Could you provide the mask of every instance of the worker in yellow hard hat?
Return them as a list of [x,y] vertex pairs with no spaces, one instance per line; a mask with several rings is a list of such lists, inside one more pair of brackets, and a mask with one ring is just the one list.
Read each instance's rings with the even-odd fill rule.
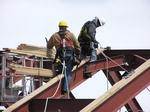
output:
[[61,26],[68,27],[68,23],[65,21],[60,21],[58,26],[61,27]]
[[[58,62],[63,64],[59,64],[59,67],[56,68],[59,68],[58,74],[62,73],[65,74],[63,70],[62,72],[64,66],[63,65],[65,62],[66,71],[66,75],[64,76],[66,76],[63,80],[62,94],[64,94],[68,92],[68,90],[72,76],[72,70],[75,63],[75,57],[79,57],[80,51],[80,46],[77,39],[76,38],[73,33],[71,33],[68,29],[67,31],[68,25],[69,24],[65,21],[60,21],[58,25],[59,29],[59,31],[53,34],[50,38],[47,44],[47,49],[53,49],[51,48],[55,47],[57,52],[55,58],[54,63]],[[59,58],[59,62],[58,60]]]

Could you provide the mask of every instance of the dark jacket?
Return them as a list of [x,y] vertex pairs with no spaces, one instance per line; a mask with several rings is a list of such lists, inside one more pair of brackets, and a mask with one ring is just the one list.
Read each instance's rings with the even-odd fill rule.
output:
[[81,45],[82,43],[95,42],[93,43],[97,42],[95,38],[96,32],[96,28],[99,27],[98,23],[94,20],[92,21],[87,21],[83,26],[81,30],[79,35],[78,40],[80,43]]

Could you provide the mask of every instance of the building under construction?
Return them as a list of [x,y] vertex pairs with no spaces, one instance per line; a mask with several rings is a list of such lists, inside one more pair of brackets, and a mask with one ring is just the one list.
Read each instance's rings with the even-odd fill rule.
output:
[[97,50],[98,60],[94,62],[89,63],[88,59],[82,60],[79,66],[74,68],[72,72],[72,79],[70,88],[71,90],[77,87],[81,84],[88,79],[84,74],[91,74],[93,75],[102,70],[106,77],[112,86],[110,89],[101,96],[95,99],[76,99],[71,91],[70,93],[70,97],[66,96],[62,96],[61,91],[61,79],[65,76],[62,74],[56,75],[54,71],[49,65],[51,64],[51,60],[46,56],[46,48],[40,47],[24,44],[20,44],[16,49],[4,48],[0,53],[0,100],[1,106],[5,106],[7,108],[2,112],[115,112],[124,106],[125,106],[128,112],[142,112],[144,111],[136,99],[135,96],[150,85],[150,50],[148,49],[117,50],[105,49],[101,49]]

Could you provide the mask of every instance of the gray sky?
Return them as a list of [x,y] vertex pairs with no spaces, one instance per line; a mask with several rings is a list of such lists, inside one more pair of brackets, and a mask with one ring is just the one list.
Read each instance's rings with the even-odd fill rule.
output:
[[[45,37],[50,37],[54,32],[58,31],[57,25],[60,20],[64,20],[68,21],[69,25],[69,30],[73,32],[77,37],[83,24],[88,20],[92,20],[95,16],[99,17],[104,17],[106,20],[106,25],[97,29],[97,33],[96,38],[101,43],[103,47],[109,46],[113,49],[149,49],[150,47],[149,41],[150,35],[150,0],[87,0],[28,0],[0,0],[0,49],[5,48],[16,48],[19,44],[23,43],[35,45],[40,46],[46,46]],[[91,79],[86,82],[74,91],[77,97],[82,98],[96,98],[104,92],[106,91],[106,80],[104,76],[99,73]],[[145,104],[143,103],[141,104],[146,112],[150,111],[150,106],[147,105],[150,100],[150,94],[146,90],[140,94],[142,95],[138,95],[138,100],[144,99]],[[95,88],[95,84],[99,84],[99,88],[97,85]],[[92,91],[98,91],[93,93]],[[149,97],[144,97],[146,95]]]

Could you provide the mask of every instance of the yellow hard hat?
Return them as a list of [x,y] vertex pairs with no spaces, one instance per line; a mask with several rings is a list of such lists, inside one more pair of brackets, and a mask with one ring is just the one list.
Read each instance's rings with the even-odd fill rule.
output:
[[68,23],[65,21],[60,21],[58,25],[59,26],[63,26],[68,27]]

